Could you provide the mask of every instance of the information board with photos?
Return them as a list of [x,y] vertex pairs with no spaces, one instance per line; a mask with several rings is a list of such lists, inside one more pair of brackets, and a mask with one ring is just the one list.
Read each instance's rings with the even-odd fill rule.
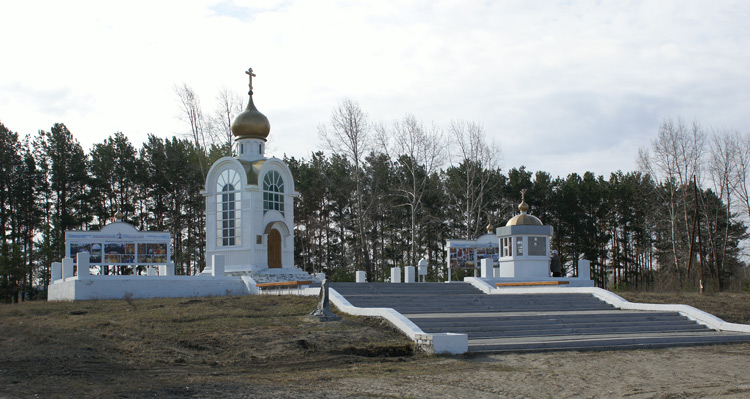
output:
[[476,240],[448,240],[448,263],[451,268],[456,268],[469,269],[477,267],[483,258],[490,258],[496,263],[499,258],[499,243],[495,235],[485,235]]
[[89,252],[91,265],[158,265],[167,264],[171,258],[170,249],[171,237],[169,232],[139,231],[132,225],[122,222],[116,222],[107,225],[99,231],[66,231],[66,256],[71,257],[77,263],[77,253]]

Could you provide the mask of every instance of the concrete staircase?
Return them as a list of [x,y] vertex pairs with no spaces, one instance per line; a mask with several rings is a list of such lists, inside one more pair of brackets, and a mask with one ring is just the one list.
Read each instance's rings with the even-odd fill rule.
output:
[[468,335],[469,352],[482,352],[570,350],[595,350],[677,346],[737,342],[750,342],[750,334],[718,332],[696,323],[675,312],[663,312],[619,310],[589,294],[516,294],[486,295],[468,283],[420,283],[410,284],[360,283],[332,283],[331,288],[342,294],[353,306],[392,308],[408,318],[426,333],[463,333]]

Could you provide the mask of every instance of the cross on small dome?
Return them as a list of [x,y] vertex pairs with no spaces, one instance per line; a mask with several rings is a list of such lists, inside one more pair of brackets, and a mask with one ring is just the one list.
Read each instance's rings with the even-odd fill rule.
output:
[[512,218],[507,222],[506,226],[523,225],[543,225],[540,219],[532,215],[527,214],[529,209],[529,205],[525,201],[525,193],[527,192],[526,188],[521,190],[522,198],[522,202],[518,206],[520,214]]

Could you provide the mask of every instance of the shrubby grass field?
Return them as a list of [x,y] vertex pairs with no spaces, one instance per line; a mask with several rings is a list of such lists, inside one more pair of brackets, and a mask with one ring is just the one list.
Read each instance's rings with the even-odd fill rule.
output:
[[[750,344],[608,352],[569,352],[491,355],[433,356],[412,352],[411,341],[379,319],[346,316],[340,321],[323,323],[305,316],[315,309],[315,298],[280,296],[247,296],[215,298],[89,301],[73,302],[30,302],[0,306],[0,398],[55,397],[99,398],[196,397],[426,397],[561,397],[590,396],[669,397],[712,396],[745,397],[750,394]],[[665,294],[618,293],[630,300],[691,304],[731,322],[750,323],[750,294]]]

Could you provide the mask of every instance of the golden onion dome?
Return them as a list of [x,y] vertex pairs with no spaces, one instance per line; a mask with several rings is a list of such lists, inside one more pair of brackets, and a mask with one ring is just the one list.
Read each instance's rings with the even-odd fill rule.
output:
[[257,110],[253,102],[252,78],[254,75],[251,68],[245,73],[249,75],[250,82],[249,85],[249,100],[246,109],[235,118],[231,125],[231,130],[236,139],[246,139],[246,138],[266,140],[270,132],[270,123],[267,117]]
[[527,214],[529,207],[525,202],[525,195],[526,189],[521,189],[522,197],[522,201],[518,208],[521,213],[510,219],[506,224],[506,226],[527,225],[537,225],[542,226],[543,224],[540,219],[532,215]]

